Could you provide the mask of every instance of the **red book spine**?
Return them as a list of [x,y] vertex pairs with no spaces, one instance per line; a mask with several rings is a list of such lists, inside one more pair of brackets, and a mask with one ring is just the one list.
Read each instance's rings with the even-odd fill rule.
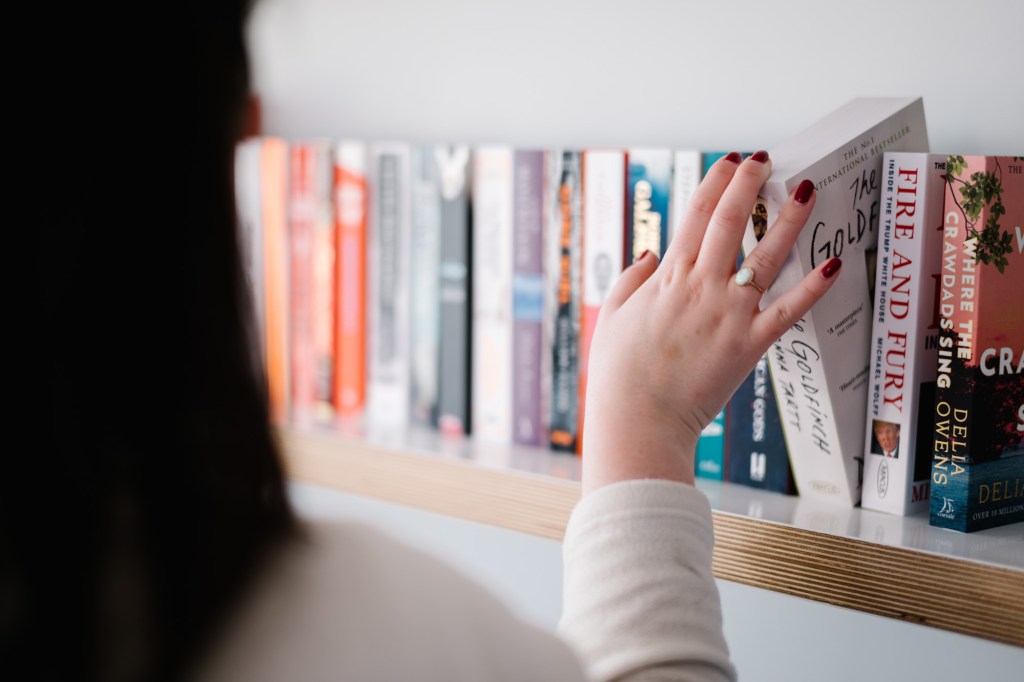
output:
[[366,149],[361,142],[343,141],[337,147],[335,158],[335,204],[337,248],[336,270],[337,294],[336,371],[334,377],[334,403],[339,417],[346,419],[358,417],[364,409],[366,377],[365,373],[367,208]]

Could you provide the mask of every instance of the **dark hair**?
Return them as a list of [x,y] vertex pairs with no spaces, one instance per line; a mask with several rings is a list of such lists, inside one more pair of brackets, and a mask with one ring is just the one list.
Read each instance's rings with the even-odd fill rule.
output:
[[199,2],[163,4],[152,16],[103,16],[111,12],[97,8],[52,9],[42,37],[54,65],[36,76],[31,127],[32,161],[22,167],[39,191],[21,198],[36,205],[37,223],[17,226],[41,236],[36,246],[39,335],[29,335],[35,380],[22,398],[33,418],[17,425],[34,438],[32,448],[8,458],[0,520],[0,632],[5,671],[26,670],[34,678],[59,680],[180,679],[196,663],[271,552],[297,531],[268,415],[265,381],[253,361],[251,305],[241,265],[234,204],[233,161],[250,86],[244,33],[249,1]]

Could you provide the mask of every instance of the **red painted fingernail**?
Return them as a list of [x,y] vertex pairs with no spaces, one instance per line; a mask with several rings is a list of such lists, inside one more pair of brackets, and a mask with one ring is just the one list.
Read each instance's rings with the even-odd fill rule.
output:
[[654,255],[652,251],[646,249],[641,255],[634,260],[634,264],[638,263],[645,260]]
[[768,152],[764,150],[759,150],[750,156],[750,159],[761,163],[765,163],[768,160],[769,156]]
[[796,190],[794,195],[794,199],[797,203],[804,204],[808,202],[814,190],[814,184],[809,180],[805,179],[800,184]]
[[830,279],[840,270],[842,263],[841,259],[837,257],[833,257],[824,265],[821,271],[821,275],[826,279]]
[[742,155],[738,152],[731,152],[725,156],[725,160],[739,164],[742,160]]

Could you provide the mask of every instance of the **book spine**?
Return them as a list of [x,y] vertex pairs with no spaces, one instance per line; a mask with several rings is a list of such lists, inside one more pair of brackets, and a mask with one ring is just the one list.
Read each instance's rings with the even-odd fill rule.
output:
[[670,219],[668,227],[668,239],[671,240],[682,220],[691,197],[699,184],[703,176],[701,153],[697,150],[691,149],[679,149],[674,152],[672,168],[672,189],[670,205]]
[[542,284],[543,290],[540,359],[540,407],[541,429],[545,447],[551,447],[551,421],[554,396],[554,355],[553,351],[557,309],[558,305],[556,283],[559,277],[561,254],[561,229],[558,202],[563,161],[562,148],[550,148],[545,150],[545,163],[542,204],[543,242]]
[[336,230],[333,199],[334,171],[333,145],[325,139],[310,144],[312,181],[311,191],[313,200],[311,254],[312,277],[311,304],[313,343],[314,394],[313,421],[322,424],[328,424],[335,416],[333,388],[336,363],[335,342],[336,318]]
[[970,393],[963,384],[966,380],[963,355],[971,352],[971,335],[960,337],[957,327],[958,322],[968,329],[973,323],[973,300],[961,307],[965,259],[969,277],[973,279],[976,263],[973,253],[977,242],[969,239],[963,216],[957,206],[956,188],[953,182],[947,182],[944,195],[943,250],[941,269],[942,290],[939,309],[940,323],[936,393],[934,411],[934,432],[929,520],[930,525],[967,531],[967,501],[969,472],[966,466]]
[[312,422],[316,397],[316,385],[313,298],[314,277],[313,270],[313,227],[315,207],[315,156],[311,145],[303,140],[291,143],[289,151],[289,203],[288,207],[289,273],[289,317],[291,381],[291,420],[298,424],[308,424]]
[[579,363],[579,389],[577,453],[582,453],[586,406],[587,370],[590,346],[600,309],[622,271],[625,235],[626,178],[627,162],[626,150],[621,149],[588,149],[583,152],[582,196],[583,210],[582,264],[583,300],[581,315]]
[[337,366],[335,376],[334,402],[340,418],[350,420],[358,418],[364,410],[366,387],[366,346],[367,322],[366,318],[367,264],[367,145],[357,140],[342,140],[337,144],[335,178],[335,207],[337,226],[337,317],[336,350]]
[[471,332],[473,340],[471,408],[472,418],[471,429],[477,439],[505,444],[511,441],[512,395],[512,311],[513,219],[513,150],[508,146],[488,145],[476,149],[473,154],[472,195],[472,318]]
[[695,475],[701,478],[720,481],[724,479],[725,461],[725,411],[723,408],[702,431],[699,437],[695,452]]
[[861,506],[902,516],[924,510],[928,505],[930,452],[924,452],[931,439],[938,343],[937,294],[942,241],[943,194],[945,186],[945,157],[937,154],[909,152],[886,152],[883,157],[880,231],[876,259],[873,318],[869,372],[868,415],[865,426],[864,481]]
[[[852,444],[842,440],[836,422],[836,404],[830,404],[826,353],[819,331],[822,327],[838,329],[851,337],[853,343],[845,344],[850,357],[866,356],[863,372],[855,372],[853,381],[867,380],[866,353],[870,329],[863,323],[867,304],[851,313],[847,310],[839,319],[850,315],[848,328],[827,324],[822,319],[836,319],[835,312],[817,306],[805,313],[768,351],[769,366],[780,408],[784,431],[794,473],[800,495],[855,506],[860,500],[860,481],[851,481],[845,461],[841,458],[844,451],[852,458],[851,449],[855,446],[856,462],[862,461],[866,392],[861,392],[856,403],[848,398],[844,406],[854,412],[846,418],[852,431],[852,418],[856,416],[856,436]],[[789,188],[787,184],[770,180],[762,190],[768,226],[774,222],[788,198]],[[798,284],[803,272],[813,269],[817,264],[803,261],[806,253],[796,255],[802,264],[791,272],[781,271],[772,289],[790,289]],[[859,327],[863,327],[863,340],[855,338]],[[866,302],[869,297],[865,283],[863,295]],[[744,253],[753,249],[745,244]]]
[[409,425],[410,385],[409,327],[410,321],[409,280],[411,235],[409,214],[410,204],[410,148],[407,143],[375,143],[371,150],[370,203],[370,250],[368,266],[369,356],[367,410],[368,423],[371,429],[400,429]]
[[261,189],[263,228],[265,331],[266,372],[271,422],[280,425],[287,423],[290,411],[289,387],[290,383],[289,343],[288,260],[289,247],[288,228],[288,143],[282,138],[270,137],[264,139],[261,158]]
[[554,317],[552,347],[552,385],[550,431],[550,444],[554,450],[574,452],[576,448],[578,421],[578,394],[581,285],[580,273],[581,219],[581,153],[570,150],[561,153],[561,165],[558,177],[558,189],[551,231],[557,235],[557,269],[552,270],[555,274],[548,283],[548,289],[555,291]]
[[725,445],[725,481],[784,494],[794,494],[796,491],[775,394],[772,386],[767,356],[762,356],[728,402],[726,410]]
[[626,235],[625,261],[622,267],[627,267],[648,250],[660,259],[663,255],[668,244],[669,204],[672,182],[672,151],[666,148],[630,148],[628,152],[628,180],[627,185],[628,229]]
[[545,152],[540,150],[516,150],[514,156],[514,192],[513,307],[513,361],[512,366],[513,388],[513,441],[524,445],[541,445],[548,436],[543,430],[541,407],[541,368],[544,285],[543,275],[544,237],[544,181],[546,162]]
[[411,210],[410,215],[412,235],[410,303],[410,374],[411,422],[421,426],[436,427],[438,422],[439,388],[443,375],[439,374],[439,356],[441,345],[441,307],[440,298],[442,221],[441,181],[435,147],[430,144],[413,149],[411,160]]
[[471,172],[471,149],[466,145],[437,147],[435,151],[441,186],[440,292],[440,328],[441,336],[440,359],[439,412],[438,424],[442,433],[453,435],[467,434],[471,427],[471,374],[473,349],[471,342],[472,295]]
[[[709,171],[716,161],[730,153],[727,151],[702,151],[700,155],[701,163],[701,177],[703,178]],[[745,153],[741,153],[745,157],[749,155]]]
[[1024,521],[1024,354],[1024,307],[1019,304],[1024,277],[1024,157],[950,156],[947,160],[947,187],[945,195],[939,349],[932,463],[931,525],[967,532]]

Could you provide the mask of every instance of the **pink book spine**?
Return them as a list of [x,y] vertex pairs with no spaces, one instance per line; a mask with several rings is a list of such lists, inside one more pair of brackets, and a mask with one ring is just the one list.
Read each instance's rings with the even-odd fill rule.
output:
[[289,319],[291,382],[291,421],[301,424],[312,421],[316,399],[315,341],[313,296],[314,284],[313,259],[313,239],[315,204],[313,157],[313,149],[305,142],[296,142],[290,147],[289,162],[289,218],[288,222],[290,315]]

